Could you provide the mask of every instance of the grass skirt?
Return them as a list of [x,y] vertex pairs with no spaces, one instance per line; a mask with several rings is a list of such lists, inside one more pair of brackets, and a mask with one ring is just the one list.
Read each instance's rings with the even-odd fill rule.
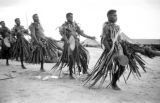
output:
[[74,69],[74,72],[75,74],[77,67],[78,69],[79,74],[81,71],[86,72],[87,72],[89,60],[89,52],[78,42],[80,41],[75,40],[75,47],[73,51],[71,50],[70,49],[70,45],[68,43],[64,43],[64,48],[61,56],[59,60],[54,66],[52,69],[55,71],[55,70],[59,69],[60,71],[66,66],[72,66],[72,69]]
[[23,54],[24,61],[30,54],[30,45],[28,41],[23,37],[19,37],[18,39],[17,37],[16,43],[15,41],[12,45],[11,51],[12,53],[11,57],[14,59],[18,57],[21,57]]
[[[113,51],[109,53],[107,49],[105,49],[101,56],[98,60],[91,73],[84,81],[84,85],[86,85],[90,87],[92,87],[97,84],[100,83],[99,86],[102,86],[103,84],[106,80],[108,76],[110,77],[110,81],[109,86],[110,84],[114,74],[118,71],[121,72],[121,69],[119,68],[119,64],[116,59],[115,56],[115,55],[117,52],[117,46],[115,46]],[[139,69],[139,65],[146,73],[145,66],[145,61],[142,59],[140,54],[141,54],[150,58],[154,57],[155,55],[147,49],[143,47],[141,47],[137,44],[132,44],[126,41],[121,41],[120,45],[122,46],[124,53],[124,55],[128,57],[129,61],[128,65],[126,67],[129,71],[127,78],[124,78],[125,82],[130,76],[130,74],[134,74],[132,75],[139,77],[141,76]]]
[[50,59],[48,58],[53,58],[57,57],[57,46],[55,41],[50,38],[45,38],[47,39],[40,39],[42,40],[38,43],[40,44],[38,44],[34,42],[32,42],[31,50],[31,54],[29,56],[27,60],[28,63],[38,64],[45,60],[46,58]]

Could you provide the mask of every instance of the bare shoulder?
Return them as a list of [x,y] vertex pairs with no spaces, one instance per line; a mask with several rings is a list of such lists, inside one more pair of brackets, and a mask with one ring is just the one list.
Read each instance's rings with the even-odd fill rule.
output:
[[109,23],[108,22],[104,22],[103,24],[103,28],[109,28]]
[[10,30],[15,30],[16,29],[16,25],[14,25],[14,27]]
[[108,31],[110,28],[110,26],[108,22],[105,22],[103,25],[103,31]]
[[30,27],[33,27],[34,23],[32,23],[28,26]]
[[67,26],[68,24],[69,23],[65,21],[62,25],[63,26]]
[[34,23],[31,23],[29,27],[30,30],[34,28],[35,27]]
[[59,27],[62,28],[67,28],[68,23],[66,22],[65,22]]

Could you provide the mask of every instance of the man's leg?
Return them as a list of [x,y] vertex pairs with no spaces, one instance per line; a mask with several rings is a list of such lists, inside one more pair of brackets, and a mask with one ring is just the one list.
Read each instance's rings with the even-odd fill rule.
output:
[[73,74],[73,69],[72,71],[73,67],[73,59],[71,55],[69,57],[69,75],[70,79],[74,79]]
[[18,57],[16,57],[16,61],[18,61]]
[[117,82],[124,72],[125,71],[125,67],[120,65],[118,66],[119,68],[116,73],[114,73],[112,78],[111,85],[114,90],[120,90],[119,86],[118,88]]
[[45,72],[44,67],[44,58],[43,56],[41,63],[40,71],[43,72]]
[[5,53],[6,57],[6,64],[8,67],[9,63],[9,55],[10,57],[9,53],[10,53],[9,49],[5,50],[6,55]]
[[22,48],[22,52],[20,56],[21,62],[21,66],[23,69],[27,69],[26,68],[23,63],[23,50]]
[[7,67],[9,65],[9,61],[7,57],[6,62]]

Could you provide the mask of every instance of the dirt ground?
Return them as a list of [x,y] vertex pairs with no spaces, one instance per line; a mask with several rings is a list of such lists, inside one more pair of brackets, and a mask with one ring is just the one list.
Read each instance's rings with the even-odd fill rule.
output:
[[[88,89],[87,87],[83,86],[83,84],[80,79],[80,78],[84,76],[78,77],[74,80],[70,80],[67,75],[60,75],[63,77],[59,79],[53,78],[45,80],[40,79],[40,75],[42,77],[50,76],[51,74],[50,70],[54,64],[51,63],[45,64],[45,70],[48,72],[44,73],[39,72],[40,65],[26,64],[24,65],[28,68],[25,70],[21,69],[20,62],[14,61],[10,61],[10,66],[6,66],[5,64],[5,60],[0,60],[0,103],[159,103],[160,101],[160,57],[157,57],[153,59],[151,59],[144,57],[146,61],[147,65],[147,72],[145,73],[141,70],[142,77],[139,79],[132,76],[131,77],[127,82],[127,84],[126,85],[122,77],[121,79],[118,83],[122,90],[121,91],[117,91],[113,90],[110,88],[105,88],[105,86],[101,88]],[[90,60],[91,58],[89,65],[90,69],[93,67],[96,62],[102,51],[101,49],[90,48],[86,48],[90,51]],[[127,70],[126,73],[127,75]],[[58,74],[53,74],[56,75]]]

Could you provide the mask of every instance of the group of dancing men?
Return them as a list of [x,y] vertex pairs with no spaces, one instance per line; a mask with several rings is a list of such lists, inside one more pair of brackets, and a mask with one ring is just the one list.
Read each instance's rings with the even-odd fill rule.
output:
[[[62,51],[59,59],[53,67],[52,70],[58,70],[62,71],[63,68],[67,66],[69,69],[69,75],[70,79],[74,79],[74,75],[77,70],[80,76],[80,73],[87,74],[87,77],[83,81],[85,85],[89,85],[91,87],[99,83],[101,86],[105,81],[109,74],[110,80],[109,85],[115,90],[120,90],[119,85],[118,87],[117,82],[122,75],[123,75],[125,70],[129,70],[129,74],[125,80],[127,80],[130,76],[130,74],[136,74],[136,76],[140,77],[139,66],[146,72],[145,66],[145,62],[141,56],[143,55],[152,58],[156,56],[160,56],[160,52],[152,50],[151,48],[147,47],[137,44],[131,43],[123,38],[121,34],[120,27],[116,24],[117,18],[117,10],[108,10],[107,15],[108,21],[104,23],[102,31],[101,40],[101,44],[104,50],[102,54],[93,68],[91,72],[88,72],[89,57],[89,53],[85,47],[81,45],[79,38],[81,36],[91,39],[96,39],[95,37],[89,36],[84,33],[80,28],[77,23],[73,21],[73,13],[66,13],[66,22],[59,27],[59,31],[62,38],[63,44],[63,48],[60,48],[55,40],[44,35],[44,31],[41,24],[37,13],[32,16],[33,22],[29,27],[29,31],[22,26],[19,18],[15,18],[15,26],[10,30],[5,26],[5,22],[3,21],[0,22],[1,27],[0,29],[1,51],[1,58],[6,60],[6,65],[9,65],[9,59],[16,59],[16,60],[20,59],[22,69],[26,69],[24,62],[36,64],[41,64],[40,71],[44,72],[44,63],[46,58],[52,59],[57,57],[57,51]],[[30,41],[26,40],[25,35],[29,35],[31,37]]]

